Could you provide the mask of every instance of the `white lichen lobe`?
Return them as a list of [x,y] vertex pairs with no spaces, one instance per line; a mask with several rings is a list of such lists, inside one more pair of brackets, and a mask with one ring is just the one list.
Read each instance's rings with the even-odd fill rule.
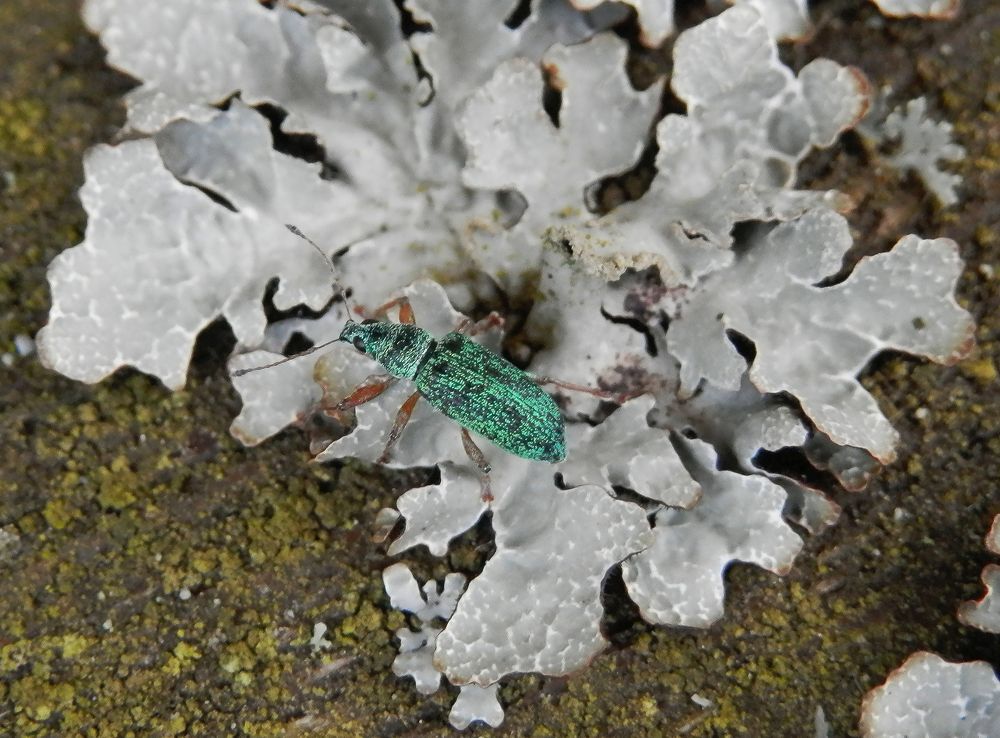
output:
[[889,160],[896,168],[915,172],[943,206],[951,206],[958,202],[957,186],[962,182],[961,176],[941,169],[940,163],[955,163],[965,159],[965,149],[952,141],[952,125],[944,121],[935,121],[927,117],[927,103],[924,97],[909,100],[904,109],[898,109],[889,114],[884,123],[884,131],[887,139],[898,141],[897,151],[889,156]]
[[864,738],[978,738],[996,735],[1000,720],[1000,682],[989,663],[980,661],[957,664],[951,663],[932,653],[920,652],[912,656],[890,676],[886,683],[869,693],[862,707],[861,730]]

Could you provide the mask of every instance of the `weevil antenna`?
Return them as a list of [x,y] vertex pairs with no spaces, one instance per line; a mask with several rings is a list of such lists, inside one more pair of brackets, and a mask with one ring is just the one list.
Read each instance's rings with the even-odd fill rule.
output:
[[[344,302],[347,313],[347,322],[351,323],[355,322],[352,316],[353,308],[341,283],[332,261],[316,243],[295,226],[291,224],[286,224],[286,228],[312,246],[325,262],[334,279],[334,284]],[[237,370],[232,372],[232,376],[237,377],[243,376],[249,373],[277,366],[327,347],[339,341],[339,337],[312,347],[277,361],[264,365]],[[371,236],[369,235],[355,241],[352,244]]]
[[237,377],[243,376],[249,373],[274,367],[312,353],[338,342],[340,338],[336,338],[321,344],[316,345],[305,350],[271,363],[259,366],[237,370],[232,372],[232,376]]
[[[347,310],[347,322],[354,322],[353,317],[354,310],[347,296],[347,294],[340,280],[333,262],[313,240],[307,236],[293,224],[286,224],[286,228],[291,232],[305,241],[320,255],[333,277],[335,286],[341,297]],[[349,246],[361,240],[364,240],[371,236],[365,236],[347,245]]]

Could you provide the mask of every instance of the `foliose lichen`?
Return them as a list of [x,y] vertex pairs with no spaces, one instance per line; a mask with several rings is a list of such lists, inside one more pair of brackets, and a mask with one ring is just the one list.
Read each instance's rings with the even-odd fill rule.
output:
[[953,141],[953,126],[948,122],[935,120],[927,114],[928,104],[925,97],[916,98],[890,111],[887,104],[892,90],[881,90],[867,117],[858,127],[859,133],[877,147],[888,149],[883,158],[889,166],[903,173],[912,172],[918,176],[943,207],[955,205],[959,200],[957,189],[963,180],[960,175],[942,169],[942,164],[957,164],[965,158],[965,149]]
[[[219,316],[229,321],[238,342],[233,371],[276,361],[296,334],[318,344],[336,336],[347,317],[325,260],[283,227],[293,222],[320,244],[362,312],[405,294],[424,329],[441,336],[482,306],[510,304],[524,323],[487,320],[476,340],[498,351],[506,340],[531,372],[638,396],[612,411],[590,395],[561,393],[569,454],[558,466],[511,457],[482,439],[491,467],[493,498],[485,500],[455,425],[422,401],[387,463],[397,468],[438,466],[439,482],[407,491],[375,521],[383,536],[405,524],[388,546],[393,555],[423,544],[435,556],[489,512],[496,551],[465,589],[457,574],[421,589],[405,564],[389,566],[383,579],[393,605],[416,619],[401,631],[396,673],[412,676],[422,692],[438,688],[442,674],[462,689],[450,716],[455,727],[502,720],[496,684],[511,672],[571,673],[603,650],[601,588],[608,571],[620,564],[629,594],[650,621],[704,628],[722,616],[724,569],[737,559],[785,573],[802,544],[790,521],[815,531],[835,521],[839,509],[795,474],[759,467],[757,452],[794,448],[852,489],[861,489],[875,465],[892,460],[898,435],[856,377],[876,354],[892,348],[949,364],[970,351],[972,323],[952,295],[961,266],[953,241],[905,235],[892,250],[844,268],[851,239],[840,193],[795,189],[798,166],[812,149],[830,146],[861,119],[871,103],[868,83],[858,70],[818,58],[794,72],[778,58],[777,38],[807,34],[808,19],[802,2],[743,1],[677,36],[670,87],[687,110],[658,119],[663,79],[636,90],[627,74],[628,43],[609,29],[624,19],[620,6],[538,0],[521,16],[514,0],[409,0],[402,4],[417,30],[405,33],[400,7],[388,0],[303,2],[86,0],[83,15],[108,49],[109,62],[141,81],[127,97],[129,140],[90,152],[82,198],[90,217],[85,240],[51,264],[53,308],[37,343],[44,362],[66,375],[91,383],[128,364],[181,388],[197,333]],[[233,379],[245,405],[231,431],[248,445],[321,414],[312,447],[316,460],[378,459],[397,410],[414,389],[405,380],[352,412],[335,411],[336,402],[380,367],[345,345]],[[647,191],[612,209],[599,200],[601,183],[632,170],[656,140],[655,175]],[[656,45],[673,31],[673,3],[636,2],[641,43]],[[319,314],[268,323],[262,299],[276,278],[273,307]],[[291,143],[312,142],[305,158]]]

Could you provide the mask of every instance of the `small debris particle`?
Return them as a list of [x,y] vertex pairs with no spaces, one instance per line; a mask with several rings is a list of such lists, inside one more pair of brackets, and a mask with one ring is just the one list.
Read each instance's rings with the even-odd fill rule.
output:
[[914,412],[914,417],[919,420],[923,420],[927,419],[930,415],[929,410],[925,407],[918,407]]
[[316,622],[313,627],[313,634],[309,642],[314,652],[326,649],[332,648],[332,643],[324,636],[328,629],[324,622]]
[[31,355],[35,350],[35,342],[31,337],[25,334],[18,334],[13,338],[15,350],[17,354],[23,357]]
[[388,537],[396,525],[400,517],[400,513],[395,509],[391,508],[382,508],[377,514],[373,525],[372,540],[377,543],[384,542]]
[[817,706],[814,719],[815,733],[815,738],[829,738],[829,725],[825,717],[825,714],[821,706]]
[[824,596],[830,594],[839,590],[846,584],[846,580],[844,576],[835,575],[819,580],[813,589],[818,595]]
[[696,704],[704,709],[706,709],[712,706],[713,702],[697,693],[691,694],[691,700]]
[[13,526],[7,526],[0,529],[0,561],[6,560],[12,558],[16,554],[20,547],[20,538]]
[[178,592],[178,596],[180,600],[185,601],[190,600],[192,596],[190,589],[186,587],[182,587]]

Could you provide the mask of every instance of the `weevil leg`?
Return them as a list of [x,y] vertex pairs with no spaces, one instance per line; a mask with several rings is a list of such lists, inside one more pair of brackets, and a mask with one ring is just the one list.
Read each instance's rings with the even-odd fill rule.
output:
[[529,375],[535,383],[541,385],[550,384],[565,389],[592,395],[601,399],[610,401],[620,405],[645,393],[645,390],[631,393],[614,392],[578,384],[568,382],[545,376]]
[[373,313],[373,317],[381,317],[387,314],[392,308],[399,307],[399,319],[400,323],[414,325],[416,324],[414,312],[411,304],[406,296],[401,296],[385,303],[377,308]]
[[473,462],[478,468],[481,474],[481,497],[483,501],[488,503],[494,500],[491,488],[490,477],[491,467],[481,449],[475,444],[466,428],[462,427],[461,430],[463,446],[466,453]]
[[504,318],[494,311],[479,321],[474,321],[466,316],[455,329],[454,332],[461,333],[471,336],[477,335],[495,327],[502,327],[504,324]]
[[409,420],[420,396],[420,392],[416,391],[406,400],[400,408],[397,414],[382,453],[378,459],[377,463],[383,464],[387,462],[392,448],[396,443]]
[[384,392],[395,382],[397,378],[387,375],[371,375],[353,390],[349,395],[338,402],[333,409],[344,411],[373,400]]

